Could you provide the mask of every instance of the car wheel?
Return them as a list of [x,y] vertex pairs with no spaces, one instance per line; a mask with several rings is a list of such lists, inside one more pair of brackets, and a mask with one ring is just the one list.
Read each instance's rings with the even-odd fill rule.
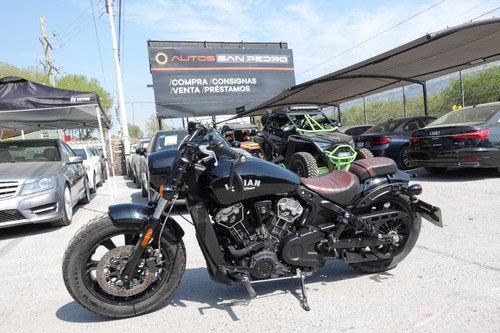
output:
[[141,183],[142,181],[139,177],[135,177],[135,180],[136,188],[140,189],[142,185]]
[[141,188],[142,186],[141,195],[142,193],[142,197],[148,197],[148,190],[147,186],[148,187],[146,182],[148,182],[144,179]]
[[96,186],[97,187],[101,187],[103,184],[103,176],[102,173],[99,181]]
[[289,165],[289,170],[295,173],[301,177],[308,178],[318,178],[318,169],[316,161],[312,155],[306,152],[299,152],[294,154],[291,158]]
[[424,167],[425,170],[430,173],[435,174],[443,174],[447,169],[447,167]]
[[403,170],[407,170],[412,168],[409,163],[409,148],[408,146],[404,146],[400,152],[399,157],[397,163],[399,169]]
[[79,201],[79,203],[84,204],[88,204],[90,201],[90,192],[89,183],[87,178],[85,178],[84,181],[84,191],[83,196]]
[[90,193],[96,193],[97,184],[96,183],[96,176],[94,172],[93,178],[93,182],[94,186],[90,189]]
[[65,186],[63,198],[63,208],[62,206],[63,213],[63,217],[56,221],[52,222],[53,227],[58,227],[70,225],[72,221],[73,211],[72,198],[70,188],[67,186]]
[[371,151],[365,148],[362,148],[357,151],[356,159],[355,160],[365,159],[368,158],[372,158],[374,157]]

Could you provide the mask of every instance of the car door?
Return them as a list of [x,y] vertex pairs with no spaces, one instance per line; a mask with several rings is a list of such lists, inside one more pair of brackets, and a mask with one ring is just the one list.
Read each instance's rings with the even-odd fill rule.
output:
[[85,189],[85,169],[82,163],[70,163],[69,157],[75,157],[77,156],[69,146],[63,142],[60,142],[60,144],[62,155],[62,159],[65,164],[65,170],[66,178],[70,181],[71,187],[72,203],[76,202],[80,199],[81,195]]

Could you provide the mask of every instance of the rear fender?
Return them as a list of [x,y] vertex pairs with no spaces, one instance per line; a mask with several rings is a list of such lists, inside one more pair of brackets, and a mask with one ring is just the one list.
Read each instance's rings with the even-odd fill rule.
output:
[[[114,225],[121,227],[131,228],[133,229],[142,230],[150,220],[154,212],[154,207],[130,203],[128,204],[123,204],[113,205],[109,207],[109,216]],[[173,218],[169,217],[166,220],[166,224],[163,233],[168,240],[176,244],[176,243],[180,242],[185,233],[178,223]],[[162,219],[166,219],[166,214],[162,214]]]

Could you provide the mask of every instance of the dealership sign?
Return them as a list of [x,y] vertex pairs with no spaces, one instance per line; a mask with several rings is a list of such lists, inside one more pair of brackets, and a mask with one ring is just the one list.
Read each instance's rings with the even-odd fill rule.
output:
[[295,84],[294,68],[292,50],[287,48],[287,43],[229,43],[148,41],[148,52],[157,112],[159,118],[175,118],[200,116],[236,114],[236,108],[244,108],[249,109],[273,97],[289,87]]

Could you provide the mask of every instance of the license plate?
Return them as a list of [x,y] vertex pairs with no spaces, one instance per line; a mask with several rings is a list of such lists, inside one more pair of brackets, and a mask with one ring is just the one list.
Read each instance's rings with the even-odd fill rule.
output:
[[357,142],[356,144],[356,148],[363,148],[364,146],[364,142]]
[[340,157],[349,157],[352,155],[348,152],[341,152],[337,155]]

